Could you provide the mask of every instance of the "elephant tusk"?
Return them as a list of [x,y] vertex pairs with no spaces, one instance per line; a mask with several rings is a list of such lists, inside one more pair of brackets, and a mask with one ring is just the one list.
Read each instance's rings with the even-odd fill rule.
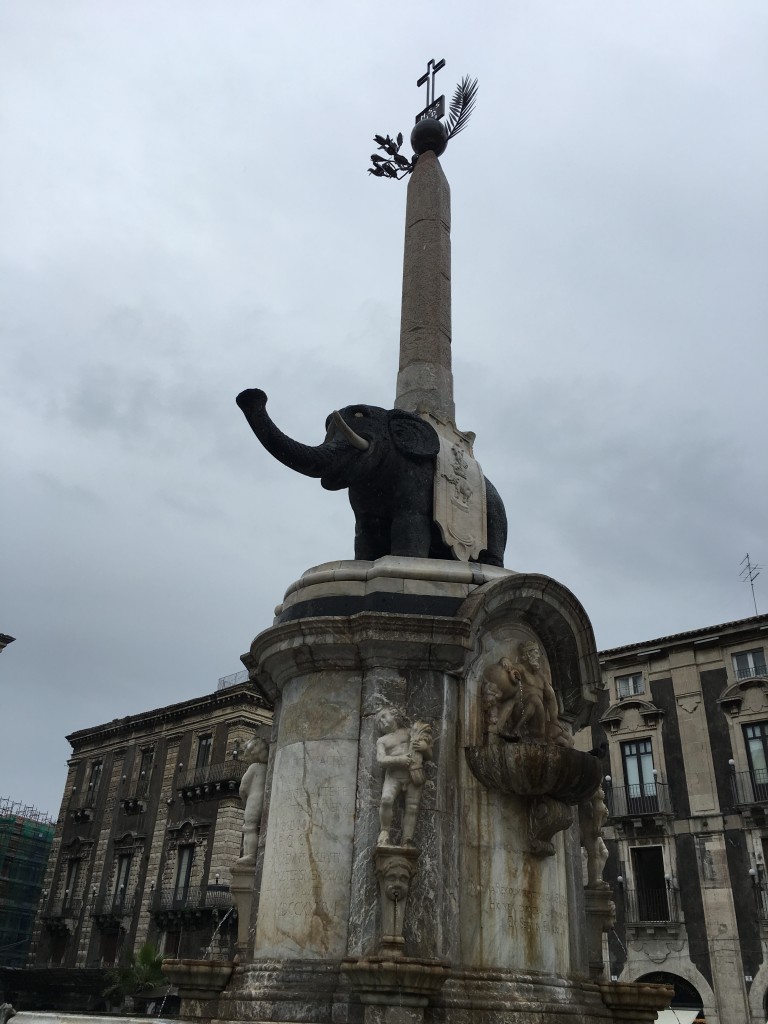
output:
[[356,434],[352,428],[345,422],[338,411],[334,411],[331,415],[332,424],[328,432],[327,439],[331,434],[334,426],[338,429],[355,448],[362,451],[366,451],[370,446],[370,442]]

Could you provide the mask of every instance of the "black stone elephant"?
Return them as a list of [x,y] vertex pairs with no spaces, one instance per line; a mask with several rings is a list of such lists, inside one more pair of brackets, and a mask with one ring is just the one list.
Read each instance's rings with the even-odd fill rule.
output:
[[[349,489],[349,499],[356,518],[354,558],[371,561],[388,554],[417,557],[453,558],[433,519],[433,502],[435,462],[439,449],[439,436],[430,424],[414,413],[365,405],[352,405],[333,413],[326,419],[326,441],[315,447],[303,445],[281,432],[266,413],[267,394],[258,389],[244,390],[236,401],[258,439],[271,455],[290,468],[310,477],[320,478],[322,486],[329,490]],[[507,530],[506,517],[500,495],[486,478],[487,546],[478,561],[502,567]]]

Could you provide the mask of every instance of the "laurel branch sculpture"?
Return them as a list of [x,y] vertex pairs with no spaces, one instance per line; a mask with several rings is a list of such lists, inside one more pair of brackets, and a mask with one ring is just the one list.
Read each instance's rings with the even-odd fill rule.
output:
[[[399,132],[394,140],[389,136],[375,135],[374,140],[377,144],[378,149],[384,151],[385,156],[375,153],[370,156],[372,166],[368,168],[368,174],[399,180],[412,173],[419,155],[409,159],[400,152],[403,142],[403,134]],[[471,79],[467,74],[457,86],[450,104],[448,116],[443,126],[446,143],[465,128],[474,108],[477,96],[478,84],[477,79]]]

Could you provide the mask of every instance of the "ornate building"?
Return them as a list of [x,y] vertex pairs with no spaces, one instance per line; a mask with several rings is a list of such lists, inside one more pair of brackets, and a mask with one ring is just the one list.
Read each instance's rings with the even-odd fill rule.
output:
[[95,967],[115,964],[121,956],[149,939],[169,956],[199,956],[214,943],[226,949],[236,931],[229,888],[231,866],[240,854],[242,811],[237,789],[246,766],[239,753],[254,734],[269,736],[271,717],[269,705],[241,673],[222,679],[216,693],[78,731],[68,737],[73,750],[35,928],[30,966]]
[[603,783],[610,815],[604,834],[610,854],[605,875],[615,888],[616,928],[609,934],[607,954],[611,976],[624,982],[642,979],[673,982],[677,993],[673,1006],[700,1009],[707,1022],[741,1024],[766,1020],[768,981],[768,688],[768,614],[604,651],[600,655],[604,688],[592,728],[577,736],[578,745],[607,743]]

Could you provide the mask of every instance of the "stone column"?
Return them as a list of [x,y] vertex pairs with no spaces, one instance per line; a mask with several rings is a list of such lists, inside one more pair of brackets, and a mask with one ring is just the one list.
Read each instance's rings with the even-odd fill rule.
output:
[[420,156],[409,181],[407,198],[400,337],[400,354],[395,408],[413,412],[428,412],[439,420],[455,421],[451,361],[450,187],[434,152],[428,151]]

